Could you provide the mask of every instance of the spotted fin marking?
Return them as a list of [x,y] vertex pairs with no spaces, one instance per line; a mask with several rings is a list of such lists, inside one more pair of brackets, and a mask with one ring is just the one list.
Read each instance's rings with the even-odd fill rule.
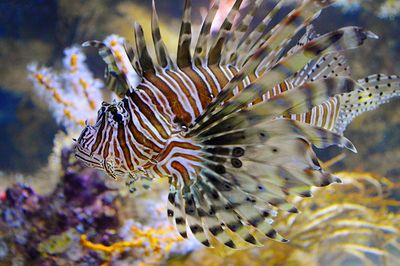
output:
[[295,87],[303,84],[306,82],[314,81],[320,79],[325,79],[331,77],[346,76],[350,76],[350,68],[344,56],[338,53],[333,53],[322,56],[310,62],[302,69],[294,74],[290,81]]
[[345,130],[348,124],[355,118],[365,112],[376,109],[380,105],[389,101],[393,98],[400,95],[400,80],[398,76],[388,76],[381,74],[369,76],[363,79],[358,80],[354,91],[338,94],[310,110],[309,112],[286,115],[285,117],[303,122],[342,134]]
[[208,230],[208,232],[222,243],[233,249],[236,245],[227,232],[234,232],[244,241],[251,245],[260,245],[245,225],[241,221],[237,214],[228,208],[224,208],[229,205],[229,198],[226,198],[205,175],[200,174],[202,177],[202,181],[195,182],[191,187],[191,189],[196,196],[195,198],[199,199],[199,214],[202,219],[204,225]]
[[340,109],[338,118],[335,126],[334,131],[343,134],[343,133],[350,122],[355,118],[365,112],[373,110],[379,106],[389,101],[394,97],[400,96],[400,77],[393,75],[389,76],[381,74],[375,74],[359,80],[358,82],[362,88],[339,96],[338,97],[340,101]]
[[[305,45],[309,42],[321,36],[321,35],[317,34],[312,24],[311,24],[307,26],[305,34],[299,39],[296,45],[289,50],[286,54],[289,55],[296,53],[299,50]],[[261,73],[268,70],[271,66],[276,64],[279,60],[281,58],[280,55],[282,55],[286,48],[289,44],[291,40],[288,39],[288,42],[283,43],[283,45],[281,45],[279,50],[274,54],[276,54],[275,59],[266,64],[261,63],[260,66],[257,71]],[[314,17],[314,20],[319,14],[318,12]]]
[[[186,0],[179,45],[178,68],[168,66],[169,59],[164,53],[158,25],[157,13],[153,12],[152,27],[158,62],[161,68],[153,62],[149,55],[140,25],[135,25],[136,49],[127,49],[129,58],[143,78],[142,90],[131,92],[123,102],[133,117],[137,117],[141,121],[131,120],[146,129],[134,131],[140,133],[146,143],[151,143],[157,139],[167,140],[166,146],[156,150],[157,158],[151,161],[149,172],[155,176],[168,176],[170,180],[170,193],[168,199],[168,217],[175,224],[180,235],[186,238],[190,232],[205,246],[212,246],[215,239],[231,248],[240,248],[240,242],[258,246],[261,240],[257,231],[270,238],[283,242],[288,241],[274,229],[272,223],[277,212],[298,213],[297,209],[291,200],[292,195],[311,197],[311,186],[323,187],[341,180],[322,169],[312,146],[324,148],[334,145],[356,151],[351,142],[342,135],[342,129],[353,117],[399,94],[398,77],[379,75],[371,76],[358,84],[349,78],[339,77],[347,73],[341,57],[335,58],[340,51],[355,48],[374,35],[356,27],[348,27],[317,37],[308,32],[294,49],[285,46],[299,31],[311,23],[321,10],[334,1],[304,0],[268,34],[265,28],[253,34],[248,25],[253,15],[246,14],[242,30],[236,34],[231,24],[239,9],[241,1],[237,1],[217,36],[211,37],[210,29],[219,1],[212,8],[203,25],[194,56],[195,67],[191,64],[190,51],[191,33],[190,11],[191,1]],[[329,102],[334,104],[338,123],[334,132],[330,131],[332,124],[327,126],[305,121],[298,121],[284,117],[302,116]],[[109,151],[110,138],[102,137],[115,130],[102,124],[93,140],[97,148],[105,151],[104,157],[117,157],[118,150]],[[176,115],[188,107],[185,125],[177,120],[177,128],[172,128],[168,121],[159,120],[165,110],[175,110],[167,115]],[[124,163],[131,154],[134,160],[139,153],[129,154],[129,136],[120,135],[113,142],[123,150],[125,158],[120,159]],[[192,101],[197,96],[188,92],[208,86],[214,94],[203,102]],[[227,59],[226,51],[231,51],[230,44],[237,48],[237,64],[217,65]],[[112,175],[126,171],[109,163],[101,166]],[[271,13],[264,18],[268,21],[280,7],[281,1]],[[113,68],[113,59],[105,52],[104,56]],[[287,88],[270,93],[277,84]],[[240,37],[253,36],[248,44],[245,40],[238,41]],[[252,53],[243,53],[243,47],[254,49]],[[83,148],[80,155],[84,160],[87,152]],[[202,108],[192,109],[198,102]],[[206,107],[214,96],[216,100]],[[197,117],[196,124],[189,125]],[[89,164],[95,158],[86,159]],[[153,108],[152,102],[161,109]],[[324,110],[323,116],[330,116]]]
[[311,24],[308,26],[307,26],[305,34],[301,37],[294,47],[293,47],[286,53],[288,54],[292,54],[294,53],[306,44],[314,39],[321,36],[315,30],[314,26]]
[[[186,215],[192,215],[187,219],[192,225],[192,231],[199,240],[209,245],[209,239],[205,240],[203,232],[207,231],[222,243],[231,248],[239,247],[226,231],[233,231],[250,244],[257,245],[258,240],[246,227],[252,227],[272,239],[282,242],[288,242],[271,225],[273,216],[277,209],[292,213],[298,213],[297,207],[287,201],[287,195],[311,196],[310,186],[325,186],[341,180],[322,170],[311,147],[312,142],[322,147],[334,144],[347,143],[345,138],[337,134],[287,119],[270,120],[264,127],[264,123],[259,123],[260,127],[248,127],[206,136],[200,136],[194,139],[202,147],[199,156],[202,160],[197,178],[180,190],[186,201]],[[256,208],[263,205],[263,209]]]
[[[269,101],[235,113],[204,129],[192,140],[202,147],[198,155],[202,160],[201,165],[195,165],[198,169],[198,178],[191,179],[195,183],[188,183],[180,190],[183,195],[187,195],[188,191],[193,192],[188,196],[184,196],[191,211],[185,211],[192,216],[186,220],[194,227],[194,233],[200,241],[205,242],[205,227],[220,241],[230,248],[237,248],[237,243],[224,232],[228,227],[226,221],[235,222],[234,230],[241,229],[243,224],[253,227],[268,237],[283,242],[287,242],[272,226],[267,214],[272,213],[275,208],[292,213],[298,213],[297,208],[287,200],[287,196],[294,195],[305,197],[311,196],[310,186],[317,186],[323,187],[335,182],[340,183],[339,179],[321,169],[320,165],[311,145],[323,148],[332,145],[343,146],[354,150],[354,146],[344,137],[332,132],[288,119],[272,119],[285,112],[307,109],[324,101],[329,94],[353,89],[356,83],[348,79],[336,79],[332,78],[305,85],[278,95]],[[207,211],[197,211],[202,206],[201,192],[204,198],[209,198]],[[243,230],[241,238],[250,239],[252,235]],[[264,212],[255,207],[263,204],[268,211]],[[194,193],[193,186],[197,186],[197,190],[201,193]],[[233,221],[234,214],[239,219]]]

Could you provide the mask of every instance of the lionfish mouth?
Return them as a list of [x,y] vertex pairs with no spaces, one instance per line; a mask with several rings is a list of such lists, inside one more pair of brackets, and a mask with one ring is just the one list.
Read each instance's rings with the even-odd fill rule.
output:
[[99,156],[96,154],[94,154],[89,150],[83,147],[81,144],[77,143],[76,142],[75,149],[75,156],[86,165],[89,167],[100,169],[103,169],[102,164],[103,166],[103,159]]
[[94,154],[88,149],[83,147],[81,144],[77,143],[75,146],[75,156],[87,166],[91,168],[93,168],[104,171],[111,177],[114,179],[117,179],[125,174],[126,174],[126,172],[122,170],[115,167],[115,165],[114,161],[109,161],[105,159],[103,159],[100,155],[96,154]]

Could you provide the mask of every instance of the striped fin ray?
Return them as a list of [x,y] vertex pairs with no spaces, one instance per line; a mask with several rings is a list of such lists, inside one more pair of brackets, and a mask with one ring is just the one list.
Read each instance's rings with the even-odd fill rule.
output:
[[243,66],[248,55],[250,50],[254,47],[262,36],[265,40],[272,36],[272,31],[266,34],[263,33],[270,24],[272,20],[275,16],[282,8],[286,0],[278,1],[278,2],[274,8],[268,13],[266,15],[263,20],[259,23],[255,29],[250,32],[248,37],[244,41],[239,44],[237,53],[238,55],[237,64],[240,68]]
[[[207,167],[212,169],[219,174],[224,181],[235,185],[249,197],[254,197],[263,202],[288,212],[297,213],[298,209],[287,201],[287,195],[294,193],[301,196],[309,195],[310,186],[323,187],[340,180],[325,172],[321,169],[316,156],[312,150],[309,142],[302,136],[285,134],[280,136],[275,132],[259,128],[255,130],[241,130],[226,136],[213,137],[204,142],[204,150],[211,155],[205,158],[217,157],[212,163],[207,163]],[[291,127],[292,120],[283,120],[274,125],[278,131],[282,131],[287,127]],[[302,188],[308,192],[303,194],[298,190],[292,188]],[[240,134],[241,138],[234,138]]]
[[292,78],[290,79],[294,87],[295,86],[299,86],[306,82],[314,81],[318,79],[333,77],[342,76],[350,76],[350,68],[344,56],[338,53],[333,53],[322,56],[315,60],[310,61],[304,68],[294,74]]
[[105,73],[106,83],[107,88],[116,93],[121,98],[125,96],[127,92],[130,88],[128,79],[125,73],[119,69],[114,56],[110,48],[104,43],[99,41],[93,40],[94,41],[89,41],[82,44],[85,47],[89,46],[97,48],[99,54],[107,65]]
[[143,76],[143,72],[140,65],[138,56],[138,53],[135,46],[132,47],[132,45],[126,41],[124,43],[124,48],[127,55],[132,66],[138,74],[138,75]]
[[340,135],[287,119],[270,120],[269,125],[257,127],[243,128],[229,132],[222,131],[218,134],[194,138],[195,142],[202,147],[198,157],[202,159],[201,165],[197,165],[199,174],[193,182],[180,189],[185,201],[185,206],[191,206],[186,211],[186,219],[191,226],[191,230],[197,238],[208,246],[207,232],[215,237],[220,242],[231,248],[239,248],[238,244],[231,236],[229,232],[233,232],[248,243],[254,245],[259,244],[257,239],[247,227],[252,227],[267,237],[282,242],[288,242],[271,225],[277,209],[292,213],[298,213],[297,208],[287,200],[289,195],[298,195],[304,197],[311,197],[310,186],[316,186],[323,187],[335,182],[342,181],[321,169],[316,156],[311,147],[309,139],[315,143],[324,142],[319,146],[326,146],[333,143],[340,143],[344,138]]
[[400,95],[400,80],[398,76],[388,76],[381,74],[369,76],[363,79],[358,80],[358,85],[354,91],[338,94],[319,105],[312,108],[309,112],[292,114],[286,115],[285,117],[336,132],[342,134],[349,123],[356,117],[367,111],[374,110],[380,105],[387,102],[392,98]]
[[140,67],[144,73],[148,72],[153,73],[155,73],[155,68],[152,59],[149,54],[144,36],[143,29],[141,25],[135,21],[134,25],[134,29],[136,45],[136,50],[137,50]]
[[202,223],[201,218],[199,219],[200,215],[198,211],[200,206],[198,201],[198,197],[195,197],[191,190],[187,188],[187,191],[183,191],[184,204],[185,204],[184,208],[186,216],[187,221],[190,229],[193,234],[200,243],[202,243],[207,246],[208,240],[205,229],[203,227]]
[[[266,122],[262,122],[265,120],[258,117],[250,111],[244,110],[227,119],[207,130],[197,137],[203,141],[207,141],[211,139],[217,141],[221,136],[224,137],[220,132],[227,132],[226,135],[237,138],[242,137],[240,132],[247,129],[250,133],[253,130],[247,128],[254,127],[255,132],[261,135],[274,135],[298,138],[303,138],[308,140],[315,146],[322,149],[334,145],[347,148],[352,151],[356,152],[354,145],[349,140],[338,134],[328,130],[305,123],[303,123],[290,119],[278,119]],[[246,140],[245,143],[251,142],[250,140]],[[258,141],[257,137],[254,141]],[[248,120],[250,116],[252,119]]]
[[236,28],[233,33],[231,38],[228,39],[225,45],[227,49],[224,49],[224,54],[221,61],[221,65],[232,64],[236,64],[236,60],[238,59],[238,53],[237,49],[240,42],[248,30],[250,25],[254,18],[261,5],[264,0],[257,0],[250,3],[250,11],[246,13],[242,19],[240,24]]
[[[285,23],[281,23],[281,26],[277,28],[269,40],[269,42],[264,43],[262,47],[257,50],[257,51],[240,71],[232,78],[219,95],[209,106],[209,108],[200,116],[196,120],[197,124],[201,124],[200,121],[206,118],[216,108],[230,97],[233,91],[240,82],[248,75],[255,72],[261,62],[268,55],[270,48],[269,43],[274,43],[274,41],[284,39],[289,35],[291,35],[291,31],[285,30],[285,27],[291,25],[291,23],[298,23],[299,21],[295,19],[299,17],[302,11],[306,6],[302,5],[296,12],[292,12],[290,17],[286,18]],[[337,39],[329,39],[329,35],[313,44],[319,49],[309,49],[307,56],[306,54],[298,52],[297,54],[304,57],[304,65],[309,61],[314,53],[314,57],[328,49],[331,44],[336,42],[341,39],[344,34],[342,33]],[[306,19],[304,23],[307,24],[313,15],[311,14],[309,18]],[[271,87],[271,88],[284,81],[282,80],[276,82]],[[297,28],[299,30],[304,26],[302,25]],[[295,62],[298,64],[302,62],[298,59],[296,60],[301,62]],[[288,57],[291,58],[295,56],[293,55]],[[292,26],[287,28],[292,29]],[[276,81],[273,78],[272,81]],[[307,4],[309,1],[306,1]]]
[[[313,21],[319,16],[321,11],[319,7],[312,6],[314,8],[307,9],[313,16],[307,20],[305,20],[302,25],[302,19],[297,24],[293,23],[292,27],[295,29],[291,35],[286,36],[286,38],[276,40],[271,42],[268,55],[260,62],[257,72],[261,69],[269,69],[277,63],[283,56],[285,50],[292,40],[297,34],[301,30],[306,26]],[[290,27],[286,27],[285,30],[290,32]],[[305,11],[303,15],[308,15]],[[296,12],[292,13],[296,15]]]
[[206,63],[206,56],[208,53],[208,43],[211,35],[210,33],[212,24],[216,14],[219,8],[220,0],[215,0],[204,21],[199,35],[195,49],[193,58],[196,65],[197,66],[201,66],[201,65]]
[[234,20],[237,16],[239,12],[240,7],[243,1],[244,0],[236,0],[232,8],[228,14],[219,31],[216,38],[211,46],[210,50],[208,54],[208,65],[217,65],[220,63],[222,50],[224,48],[225,42],[231,29],[233,25]]
[[307,26],[305,34],[301,37],[294,47],[291,48],[288,52],[288,54],[292,54],[296,52],[298,49],[302,47],[309,42],[321,35],[317,34],[312,24],[308,25],[310,26]]
[[319,105],[312,108],[309,112],[298,114],[292,114],[284,115],[284,117],[294,120],[309,124],[313,126],[320,127],[329,130],[334,130],[335,125],[340,112],[340,108],[341,102],[339,96],[332,97],[323,103]]
[[178,67],[183,68],[191,66],[192,62],[191,54],[190,49],[192,37],[191,24],[191,0],[185,0],[185,3],[183,16],[182,21],[179,38],[178,44],[177,59],[177,63]]
[[[241,238],[250,244],[257,244],[256,240],[250,232],[244,228],[244,225],[253,227],[260,231],[270,238],[285,242],[284,238],[278,234],[272,234],[271,231],[273,230],[268,219],[265,218],[267,212],[263,213],[254,206],[259,200],[248,193],[242,190],[240,186],[235,184],[233,179],[228,181],[220,174],[210,169],[205,168],[201,171],[200,175],[206,184],[199,184],[200,186],[204,186],[211,189],[213,198],[212,205],[216,216],[222,225],[222,226],[213,229],[213,233],[218,239],[218,234],[228,229],[238,234],[242,229]],[[232,241],[222,242],[229,247],[234,248],[232,239],[228,239]],[[273,212],[273,208],[270,204],[269,211]],[[224,238],[223,241],[228,240]]]
[[158,17],[155,5],[155,0],[153,0],[152,5],[152,35],[155,49],[158,62],[160,66],[164,68],[173,66],[173,63],[170,57],[167,49],[163,41],[161,36]]
[[238,216],[232,209],[234,207],[229,199],[225,195],[226,193],[219,191],[215,184],[209,179],[207,173],[200,173],[202,181],[199,181],[193,184],[192,189],[196,191],[197,197],[202,199],[203,203],[200,205],[203,211],[202,214],[204,224],[210,233],[212,235],[220,242],[231,248],[235,248],[236,246],[233,239],[230,237],[228,232],[234,232],[244,241],[251,245],[260,245],[245,225]]
[[[247,62],[260,47],[264,47],[266,55],[260,61],[259,66],[267,65],[271,66],[274,61],[276,62],[281,55],[281,51],[287,46],[293,37],[305,27],[309,25],[315,18],[319,16],[321,10],[324,6],[321,5],[319,1],[306,0],[286,16],[283,21],[275,26],[271,31],[271,33],[263,36],[255,43],[253,47],[247,55],[247,57],[243,62]],[[275,33],[279,32],[279,34]]]
[[170,218],[170,220],[173,220],[179,234],[184,238],[188,238],[186,230],[187,227],[186,216],[182,208],[183,208],[184,204],[180,191],[178,191],[173,187],[172,187],[168,196],[168,215]]
[[[320,35],[316,33],[312,24],[311,24],[306,27],[306,31],[304,35],[298,40],[297,44],[290,49],[287,53],[289,55],[296,53],[299,49],[312,40],[320,36]],[[275,56],[275,59],[270,61],[268,64],[265,64],[261,63],[259,68],[257,71],[258,73],[262,73],[278,62],[280,58],[279,56]],[[288,38],[287,42],[283,42],[280,46],[280,48],[276,53],[275,51],[275,55],[280,54],[282,54],[284,50],[289,45],[290,41]],[[267,57],[264,61],[268,61]],[[316,16],[320,14],[318,13],[317,12]]]
[[209,235],[211,235],[216,238],[219,242],[224,244],[228,247],[235,248],[236,246],[223,227],[222,223],[220,219],[217,215],[221,213],[223,209],[218,206],[224,206],[221,201],[222,197],[218,191],[213,188],[208,184],[204,181],[199,180],[192,185],[191,189],[195,194],[200,206],[198,212],[201,219],[204,227],[207,231]]
[[364,42],[369,36],[369,32],[366,32],[359,28],[355,27],[346,27],[324,35],[308,43],[300,50],[296,53],[284,58],[272,69],[259,78],[222,106],[219,105],[228,98],[230,91],[235,88],[233,86],[238,78],[238,74],[230,82],[204,113],[200,116],[189,134],[194,134],[203,128],[219,119],[243,108],[253,101],[257,98],[265,94],[277,84],[281,83],[286,79],[298,71],[298,65],[304,65],[311,59],[323,54],[335,52],[338,50],[344,50],[356,48]]
[[[190,233],[205,246],[210,247],[218,241],[230,248],[257,246],[263,241],[261,235],[282,242],[288,241],[274,229],[273,222],[278,213],[299,213],[292,196],[311,197],[312,187],[323,187],[342,180],[323,170],[313,148],[324,148],[335,145],[356,152],[354,145],[343,135],[343,131],[354,117],[400,95],[400,78],[396,76],[372,75],[357,82],[348,77],[348,65],[340,52],[358,47],[368,38],[376,38],[374,34],[357,27],[345,27],[318,37],[310,25],[323,9],[335,0],[301,0],[277,26],[271,23],[283,10],[282,5],[290,0],[280,1],[270,13],[266,14],[253,31],[250,26],[263,0],[253,1],[239,23],[233,26],[243,1],[236,0],[217,35],[213,37],[210,31],[220,3],[216,0],[205,19],[192,57],[191,0],[186,0],[179,38],[177,63],[172,61],[161,37],[157,12],[153,0],[152,35],[158,63],[150,57],[141,25],[134,23],[135,43],[133,49],[127,45],[119,50],[122,41],[118,40],[118,49],[112,45],[94,42],[107,66],[110,87],[127,92],[123,100],[111,104],[103,103],[96,124],[86,126],[76,144],[76,156],[89,165],[103,170],[112,177],[131,176],[131,181],[145,176],[151,179],[164,176],[169,178],[170,188],[167,206],[168,217],[182,237],[187,238]],[[289,44],[305,27],[307,31],[293,48]],[[136,70],[139,77],[135,86],[132,81]],[[116,50],[125,52],[121,61]]]

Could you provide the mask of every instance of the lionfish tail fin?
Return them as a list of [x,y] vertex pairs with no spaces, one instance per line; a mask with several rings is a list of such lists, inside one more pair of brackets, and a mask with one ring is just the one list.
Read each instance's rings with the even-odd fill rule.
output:
[[400,96],[400,77],[393,75],[389,76],[382,74],[375,74],[359,80],[358,83],[361,87],[354,91],[337,96],[341,103],[336,124],[334,131],[342,134],[353,119],[365,112],[373,110],[380,106],[382,104],[386,103],[396,96]]

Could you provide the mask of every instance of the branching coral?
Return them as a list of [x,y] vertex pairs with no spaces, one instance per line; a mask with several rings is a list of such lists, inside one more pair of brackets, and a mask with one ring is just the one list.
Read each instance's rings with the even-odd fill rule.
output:
[[104,84],[99,80],[95,79],[85,63],[86,56],[82,53],[81,48],[73,47],[65,50],[65,56],[63,60],[63,70],[57,72],[51,68],[39,67],[36,63],[28,65],[29,75],[30,79],[33,83],[37,93],[48,103],[50,109],[58,123],[64,126],[71,131],[77,127],[83,125],[88,118],[93,122],[96,116],[97,111],[102,101],[102,97],[100,89]]
[[96,244],[87,240],[87,235],[82,235],[80,239],[81,245],[86,248],[95,251],[105,253],[107,262],[103,265],[108,265],[108,263],[118,259],[118,256],[122,253],[129,254],[136,265],[157,265],[165,260],[168,256],[172,246],[176,243],[184,240],[176,234],[174,228],[170,226],[166,226],[158,228],[146,227],[136,224],[131,226],[130,231],[132,240],[126,241],[120,241],[108,246],[100,244]]

